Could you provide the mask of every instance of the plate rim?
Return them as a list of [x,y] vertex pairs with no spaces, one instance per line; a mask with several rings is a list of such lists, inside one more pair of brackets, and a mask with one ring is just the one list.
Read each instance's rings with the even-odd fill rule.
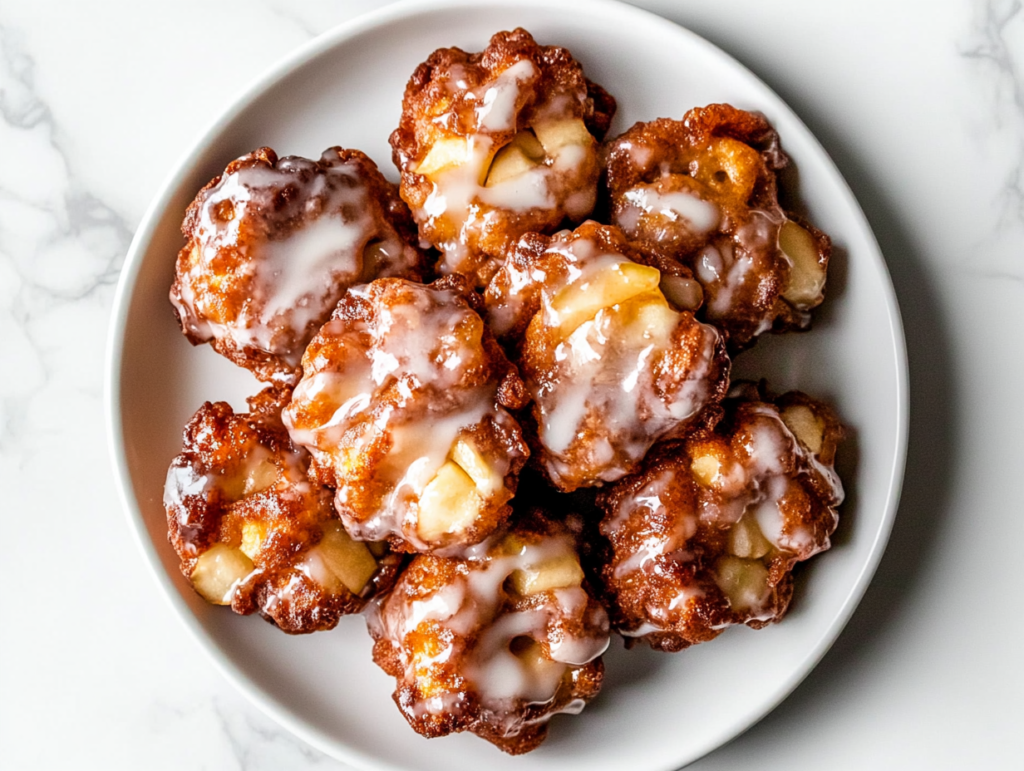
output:
[[[123,262],[111,310],[104,356],[104,409],[107,442],[119,499],[135,542],[150,573],[181,623],[218,671],[263,714],[326,755],[360,768],[405,771],[402,767],[334,739],[296,717],[259,686],[222,650],[185,602],[162,565],[156,544],[146,530],[139,500],[135,494],[126,451],[121,405],[125,326],[142,265],[167,207],[199,158],[241,112],[296,69],[370,31],[420,15],[447,13],[461,8],[502,7],[531,8],[560,12],[580,10],[577,0],[404,0],[363,13],[326,31],[286,54],[243,87],[199,133],[175,162],[143,214]],[[732,722],[730,730],[696,743],[697,752],[680,758],[673,768],[694,762],[742,734],[778,707],[809,675],[840,636],[863,597],[881,561],[897,515],[905,471],[909,434],[909,372],[906,339],[895,288],[881,249],[865,213],[833,159],[795,111],[770,86],[733,55],[679,23],[658,14],[617,0],[587,0],[588,5],[603,12],[673,27],[699,47],[730,63],[767,93],[800,131],[811,152],[817,154],[835,183],[870,255],[884,280],[886,306],[896,368],[895,420],[895,451],[885,494],[885,510],[861,569],[823,631],[785,681],[754,708]]]

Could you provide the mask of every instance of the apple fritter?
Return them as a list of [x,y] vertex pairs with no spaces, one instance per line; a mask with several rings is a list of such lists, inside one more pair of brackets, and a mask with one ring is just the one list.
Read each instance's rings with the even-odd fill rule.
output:
[[304,375],[283,415],[293,440],[312,453],[311,471],[323,484],[336,489],[335,505],[348,531],[358,539],[372,541],[390,539],[397,549],[454,553],[483,540],[507,518],[518,475],[529,454],[518,423],[508,410],[522,408],[526,394],[519,376],[470,303],[478,302],[461,277],[454,276],[426,285],[388,277],[348,291],[327,323],[314,338],[303,357]]
[[792,597],[793,566],[830,547],[830,537],[838,523],[837,507],[843,500],[843,487],[832,466],[843,429],[830,408],[796,391],[766,402],[755,386],[740,383],[723,403],[725,415],[715,428],[698,431],[683,441],[655,446],[639,471],[598,495],[598,502],[604,513],[599,529],[608,540],[598,570],[614,628],[628,638],[640,639],[657,649],[673,651],[715,638],[728,625],[745,624],[756,629],[782,619]]
[[414,558],[390,594],[367,608],[368,625],[375,642],[373,653],[375,662],[397,681],[394,700],[413,729],[431,738],[461,731],[471,731],[513,755],[533,750],[545,739],[549,718],[558,713],[577,714],[598,693],[604,673],[601,657],[609,642],[608,617],[586,584],[572,536],[565,529],[536,512],[527,512],[506,535],[495,535],[461,559],[424,555]]
[[401,195],[411,208],[422,238],[444,252],[439,267],[442,274],[463,273],[482,288],[501,261],[507,244],[528,231],[552,232],[566,220],[578,222],[590,214],[595,204],[599,174],[598,143],[606,133],[615,109],[615,99],[585,77],[581,66],[564,47],[538,45],[527,31],[520,29],[496,33],[482,52],[470,54],[457,48],[439,49],[417,68],[406,87],[400,124],[391,136],[394,162],[401,172]]
[[194,344],[210,342],[216,351],[268,382],[294,385],[300,374],[299,362],[304,348],[350,285],[386,275],[422,279],[427,259],[416,245],[415,226],[395,187],[384,178],[371,159],[359,151],[334,147],[325,151],[319,162],[297,157],[278,158],[270,148],[262,148],[230,163],[222,174],[204,186],[188,209],[181,229],[188,242],[178,255],[170,298],[184,334]]
[[811,320],[810,311],[823,301],[827,267],[831,252],[830,238],[814,227],[782,209],[777,198],[777,172],[788,163],[777,134],[763,116],[719,103],[688,111],[682,121],[663,119],[637,124],[607,145],[604,152],[612,223],[618,225],[648,256],[646,260],[664,271],[698,279],[704,293],[699,317],[726,332],[731,352],[751,345],[757,336],[768,331],[782,332],[807,328]]
[[574,231],[562,231],[550,237],[530,233],[519,240],[487,289],[485,299],[490,325],[515,353],[514,358],[533,400],[531,437],[535,434],[537,459],[553,483],[563,491],[610,482],[632,471],[655,441],[681,436],[707,417],[726,392],[730,366],[721,337],[713,327],[696,321],[693,314],[670,303],[663,292],[664,278],[658,269],[638,262],[639,256],[617,228],[586,222]]
[[287,391],[269,388],[249,400],[251,412],[236,415],[226,402],[205,403],[186,425],[182,452],[171,462],[163,495],[170,540],[180,558],[182,571],[203,598],[216,605],[230,605],[237,614],[259,613],[288,633],[304,633],[333,628],[342,615],[359,612],[370,597],[392,585],[401,559],[382,544],[363,544],[348,537],[332,508],[330,492],[307,479],[309,454],[292,444],[280,420],[281,405],[287,398]]

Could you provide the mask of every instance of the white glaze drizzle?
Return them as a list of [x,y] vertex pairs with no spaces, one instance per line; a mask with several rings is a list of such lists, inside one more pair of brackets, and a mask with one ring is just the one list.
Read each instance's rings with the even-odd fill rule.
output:
[[717,226],[720,218],[719,208],[712,202],[707,201],[689,191],[659,192],[655,187],[642,185],[625,191],[623,198],[632,206],[624,211],[631,212],[631,217],[622,218],[625,212],[618,215],[617,223],[629,230],[635,230],[639,219],[639,213],[652,214],[662,217],[673,223],[681,223],[693,234],[699,236],[705,235]]
[[476,111],[477,125],[482,131],[495,133],[509,131],[514,129],[521,83],[536,78],[538,71],[530,60],[522,59],[504,70],[485,90]]

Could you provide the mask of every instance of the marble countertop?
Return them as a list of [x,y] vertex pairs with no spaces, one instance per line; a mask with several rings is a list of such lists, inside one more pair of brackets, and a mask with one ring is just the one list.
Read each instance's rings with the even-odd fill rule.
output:
[[[636,3],[696,31],[747,65],[789,102],[834,158],[866,212],[888,262],[900,301],[910,353],[912,418],[906,482],[892,539],[873,584],[840,639],[804,683],[766,719],[691,768],[884,769],[1019,768],[1024,745],[1023,615],[1014,610],[1020,578],[1012,540],[1024,536],[1017,481],[1024,473],[1024,419],[1016,389],[1024,376],[1024,14],[1020,0],[865,0],[827,4],[805,0],[689,2],[646,0]],[[172,3],[37,1],[0,4],[0,528],[0,575],[7,590],[0,597],[0,766],[6,769],[344,769],[267,719],[224,680],[169,610],[135,546],[117,497],[105,439],[102,397],[105,338],[115,285],[134,230],[163,179],[222,107],[270,64],[319,33],[384,3],[367,0],[182,0]]]

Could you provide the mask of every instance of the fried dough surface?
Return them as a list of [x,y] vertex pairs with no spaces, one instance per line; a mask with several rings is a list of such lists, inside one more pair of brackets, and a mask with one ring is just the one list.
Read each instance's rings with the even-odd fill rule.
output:
[[562,527],[537,513],[528,513],[506,535],[496,535],[460,559],[423,555],[415,557],[390,594],[374,603],[368,611],[368,624],[375,641],[373,656],[377,664],[396,680],[395,702],[413,729],[432,738],[460,731],[471,731],[513,755],[533,750],[546,738],[548,719],[559,713],[577,714],[599,691],[603,675],[601,656],[609,643],[608,616],[587,588],[572,535]]
[[604,148],[612,224],[618,225],[645,253],[649,262],[666,272],[696,278],[702,286],[704,302],[698,316],[725,331],[732,351],[750,346],[758,335],[770,330],[780,332],[808,328],[811,310],[822,302],[831,242],[827,235],[783,210],[778,202],[776,173],[789,162],[781,150],[777,133],[760,114],[743,111],[724,103],[690,110],[681,121],[661,119],[635,125]]
[[425,256],[415,245],[415,226],[394,185],[388,182],[365,153],[335,147],[326,150],[319,162],[293,156],[279,159],[270,148],[262,148],[229,164],[225,171],[202,189],[188,209],[181,229],[188,242],[178,255],[170,297],[183,332],[193,344],[208,342],[221,354],[251,371],[263,381],[294,385],[300,373],[299,364],[305,346],[350,285],[385,275],[418,279],[424,276]]
[[400,124],[391,136],[394,162],[401,172],[401,193],[419,225],[420,237],[444,252],[439,267],[441,274],[464,273],[479,287],[485,286],[510,242],[527,232],[552,232],[566,220],[578,222],[591,213],[595,203],[600,167],[597,150],[615,111],[615,100],[597,85],[587,80],[580,65],[565,48],[538,45],[524,29],[496,33],[484,51],[470,54],[457,48],[439,49],[417,68],[406,87]]
[[613,481],[634,470],[654,441],[680,436],[698,423],[725,394],[730,366],[720,337],[713,327],[697,322],[690,312],[672,307],[662,292],[659,270],[638,263],[639,255],[617,228],[586,222],[574,231],[563,231],[550,237],[532,233],[520,239],[484,295],[491,326],[512,349],[531,398],[538,459],[551,481],[562,491]]
[[614,627],[624,636],[645,641],[655,648],[672,652],[714,638],[728,625],[741,624],[759,628],[782,619],[792,596],[792,567],[831,546],[829,539],[838,524],[837,506],[843,501],[843,487],[833,468],[836,449],[844,431],[830,408],[796,391],[765,402],[752,386],[740,386],[736,395],[723,402],[726,417],[713,429],[700,430],[682,442],[659,445],[649,454],[640,471],[599,494],[598,503],[604,513],[599,530],[609,541],[599,569]]
[[333,628],[342,615],[361,611],[369,597],[390,587],[395,578],[400,558],[377,544],[371,549],[352,540],[344,531],[331,506],[330,493],[307,479],[308,453],[292,445],[280,420],[281,406],[288,392],[269,388],[250,400],[250,413],[235,414],[226,402],[204,403],[185,428],[182,452],[171,462],[163,496],[171,542],[180,558],[182,571],[202,597],[215,604],[230,605],[237,614],[257,612],[288,633],[304,633]]
[[304,375],[283,415],[293,440],[312,452],[312,471],[322,484],[336,489],[335,505],[347,529],[355,538],[372,541],[388,539],[399,549],[453,553],[483,540],[507,518],[518,475],[529,454],[518,423],[508,410],[522,407],[526,398],[521,379],[470,304],[477,300],[459,276],[425,285],[388,277],[350,290],[310,344],[303,359]]

